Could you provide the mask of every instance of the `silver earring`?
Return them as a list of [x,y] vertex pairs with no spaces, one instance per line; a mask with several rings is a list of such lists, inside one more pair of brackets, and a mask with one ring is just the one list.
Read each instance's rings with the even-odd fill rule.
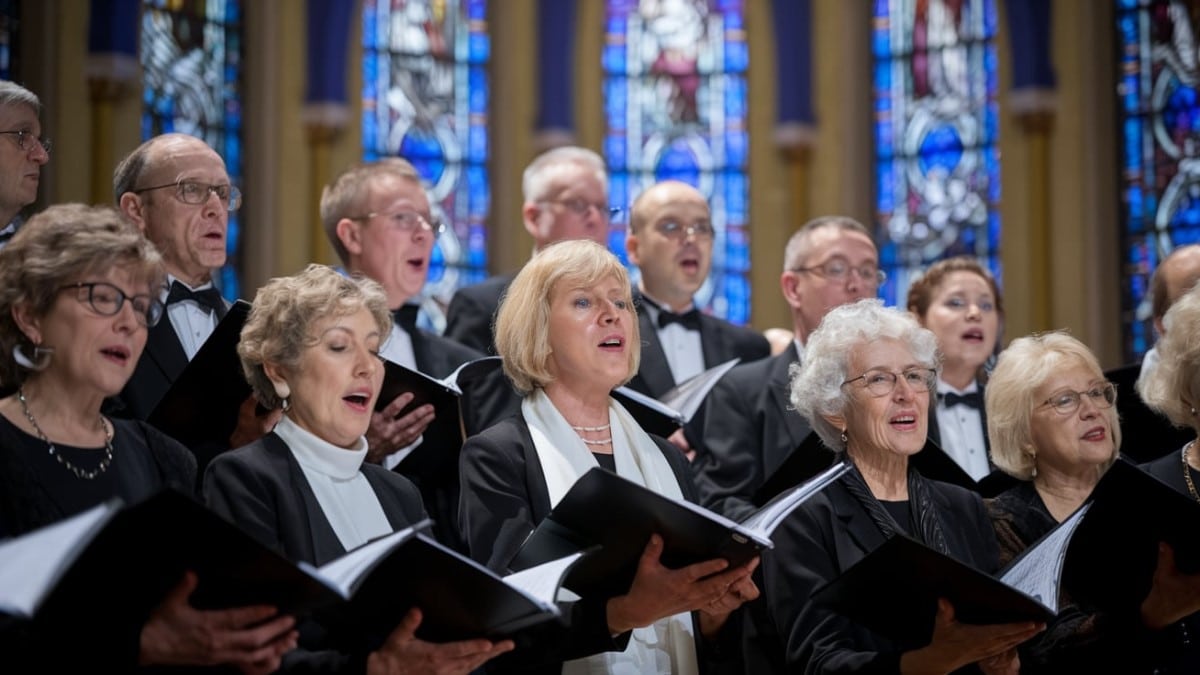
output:
[[34,371],[41,371],[48,367],[52,356],[54,352],[53,348],[45,348],[35,345],[33,347],[33,354],[32,358],[23,352],[21,344],[18,344],[13,347],[12,354],[14,361],[20,366],[26,369]]
[[1031,453],[1031,458],[1033,461],[1033,465],[1031,473],[1031,478],[1036,478],[1038,474],[1036,460],[1036,453]]
[[1190,413],[1192,416],[1196,416],[1197,412],[1196,408],[1193,406],[1194,407],[1190,407]]
[[840,436],[840,441],[844,444],[848,443],[848,438],[847,434],[845,430],[843,430]]
[[287,412],[290,408],[290,403],[288,397],[284,397],[281,401],[281,408],[282,412]]

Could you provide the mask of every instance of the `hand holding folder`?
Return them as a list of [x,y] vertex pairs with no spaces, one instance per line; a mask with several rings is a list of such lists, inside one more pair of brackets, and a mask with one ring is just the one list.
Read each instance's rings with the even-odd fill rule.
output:
[[190,570],[200,580],[190,602],[200,610],[268,604],[284,614],[329,616],[328,624],[348,633],[386,635],[399,623],[410,607],[419,606],[424,616],[417,635],[438,641],[506,635],[561,615],[553,600],[563,575],[580,555],[568,556],[506,579],[444,547],[423,533],[428,521],[370,542],[319,568],[292,563],[183,494],[166,491],[127,509],[114,501],[0,544],[0,612],[53,626],[85,624],[90,621],[142,620]]
[[770,538],[776,527],[793,510],[849,469],[848,464],[837,464],[808,482],[789,490],[739,524],[695,504],[666,497],[600,468],[594,468],[579,479],[523,544],[510,566],[520,569],[596,546],[567,575],[563,585],[583,597],[590,595],[615,596],[627,592],[646,543],[654,533],[662,537],[664,544],[662,563],[671,569],[718,558],[728,560],[730,569],[744,564],[772,546]]

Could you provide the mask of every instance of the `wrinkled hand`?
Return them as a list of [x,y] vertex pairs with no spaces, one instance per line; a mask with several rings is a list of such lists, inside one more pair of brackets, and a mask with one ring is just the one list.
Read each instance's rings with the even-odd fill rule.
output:
[[368,445],[367,462],[380,463],[387,456],[415,442],[434,419],[434,407],[428,404],[420,406],[401,417],[398,417],[403,409],[413,400],[414,396],[410,391],[398,396],[381,411],[372,413],[371,422],[366,434]]
[[718,633],[732,613],[743,604],[759,597],[760,591],[750,576],[760,562],[760,558],[754,558],[739,569],[745,569],[747,573],[746,577],[731,584],[723,595],[699,610],[699,621],[701,633],[704,637],[711,638]]
[[1020,661],[1018,653],[1016,649],[1011,649],[1000,654],[980,660],[977,665],[984,675],[1019,675],[1020,671]]
[[694,460],[696,453],[694,449],[689,444],[682,428],[678,429],[667,438],[667,441],[679,449],[684,455],[689,462]]
[[[963,624],[956,620],[953,607],[947,600],[939,598],[931,643],[924,648],[904,653],[901,657],[901,672],[906,675],[923,674],[942,674],[951,672],[966,665],[999,656],[1015,648],[1045,628],[1044,624],[1030,622],[984,625]],[[989,664],[1003,663],[999,660],[994,662],[989,660]]]
[[736,584],[742,593],[746,588],[741,583],[748,580],[754,567],[752,563],[728,570],[728,562],[722,559],[709,560],[675,570],[668,569],[661,564],[660,559],[664,546],[662,538],[656,534],[651,536],[638,563],[638,568],[629,592],[625,595],[609,599],[607,607],[608,624],[611,633],[616,634],[649,625],[662,618],[711,606],[724,606],[728,601],[721,600]]
[[171,590],[143,627],[140,636],[139,664],[144,665],[200,665],[231,664],[249,674],[268,673],[278,669],[282,655],[296,646],[298,634],[294,629],[295,620],[289,616],[278,616],[275,608],[268,606],[254,606],[208,611],[193,609],[188,600],[198,583],[195,573],[187,572],[180,584]]
[[281,419],[283,411],[276,409],[270,410],[261,416],[256,414],[256,408],[259,402],[253,393],[239,406],[237,424],[229,439],[230,448],[236,449],[252,443],[271,431]]
[[415,637],[415,632],[422,619],[421,610],[414,608],[409,611],[380,648],[368,656],[367,675],[399,675],[403,674],[442,675],[464,675],[476,669],[489,660],[514,648],[512,640],[493,642],[483,639],[444,643],[434,643],[426,642]]
[[1160,541],[1158,548],[1158,556],[1150,591],[1140,607],[1143,623],[1152,630],[1159,630],[1183,618],[1200,611],[1200,574],[1189,575],[1181,573],[1177,568],[1174,550],[1170,545]]

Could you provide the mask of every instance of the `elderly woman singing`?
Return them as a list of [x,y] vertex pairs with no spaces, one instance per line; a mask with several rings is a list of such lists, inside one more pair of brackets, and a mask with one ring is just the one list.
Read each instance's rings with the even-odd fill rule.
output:
[[936,338],[909,314],[883,307],[877,300],[864,300],[832,310],[806,345],[804,367],[794,367],[791,400],[828,446],[845,455],[856,468],[803,505],[775,533],[776,548],[763,561],[764,594],[773,623],[781,635],[782,672],[833,673],[947,673],[975,663],[984,673],[1011,672],[1016,666],[1015,647],[1042,628],[1036,624],[970,625],[956,622],[954,607],[944,600],[938,602],[930,640],[923,645],[894,642],[807,600],[814,589],[837,576],[891,536],[902,533],[989,574],[997,568],[997,548],[981,498],[966,490],[922,478],[909,464],[909,458],[921,450],[926,442],[930,391],[937,377]]

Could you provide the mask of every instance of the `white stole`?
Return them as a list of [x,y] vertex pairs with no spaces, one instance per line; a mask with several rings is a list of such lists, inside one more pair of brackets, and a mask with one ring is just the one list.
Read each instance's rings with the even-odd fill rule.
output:
[[[669,673],[673,675],[695,675],[698,671],[694,626],[690,613],[682,613],[658,621],[649,626],[633,630],[629,645],[624,652],[607,652],[563,663],[563,675],[624,675]],[[598,463],[591,452],[542,390],[537,389],[522,401],[522,413],[530,432],[542,469],[552,507],[560,501],[576,480]],[[610,398],[609,411],[615,467],[619,476],[673,499],[682,499],[682,493],[670,465],[657,446],[623,407]]]

